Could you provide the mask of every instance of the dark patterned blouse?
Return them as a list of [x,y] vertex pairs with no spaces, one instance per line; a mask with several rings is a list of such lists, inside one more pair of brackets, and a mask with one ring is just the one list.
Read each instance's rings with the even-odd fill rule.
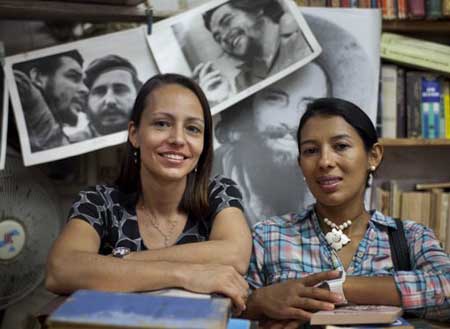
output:
[[[130,205],[130,196],[123,193],[114,186],[99,185],[80,192],[69,213],[69,219],[78,218],[88,222],[97,232],[101,239],[101,243],[99,253],[105,255],[110,254],[113,248],[120,246],[128,247],[133,251],[144,250],[148,249],[140,235],[137,219],[135,205]],[[184,228],[175,244],[181,244],[208,240],[215,216],[223,209],[229,207],[236,207],[243,210],[241,193],[234,181],[217,175],[211,181],[209,187],[209,203],[210,209],[209,214],[206,218],[198,220],[189,215]]]

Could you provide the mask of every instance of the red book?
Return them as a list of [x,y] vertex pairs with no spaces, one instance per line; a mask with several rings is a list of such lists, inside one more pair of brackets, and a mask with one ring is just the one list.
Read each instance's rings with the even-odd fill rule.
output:
[[425,16],[425,1],[423,0],[408,0],[409,16],[411,18],[424,18]]

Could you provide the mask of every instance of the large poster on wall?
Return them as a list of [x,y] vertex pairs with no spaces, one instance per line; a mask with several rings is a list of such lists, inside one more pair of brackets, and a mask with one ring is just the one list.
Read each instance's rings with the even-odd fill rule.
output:
[[187,12],[155,24],[153,34],[147,37],[160,72],[176,72],[196,79],[204,91],[215,114],[282,78],[313,60],[320,54],[321,48],[295,4],[290,0],[214,0]]
[[125,142],[127,137],[127,127],[129,115],[138,91],[143,82],[158,72],[147,45],[145,28],[137,28],[12,56],[6,58],[5,70],[18,129],[24,163],[27,166],[65,158]]
[[316,98],[331,96],[346,99],[355,103],[367,112],[371,119],[375,123],[378,94],[379,49],[380,33],[380,14],[378,10],[326,8],[314,8],[302,7],[301,11],[322,49],[321,55],[312,62],[228,109],[215,118],[217,122],[215,132],[218,141],[215,156],[215,173],[222,173],[238,182],[243,192],[244,200],[247,216],[251,225],[264,216],[279,215],[292,211],[296,211],[313,202],[313,198],[308,191],[297,163],[298,152],[296,138],[297,125],[307,103]]

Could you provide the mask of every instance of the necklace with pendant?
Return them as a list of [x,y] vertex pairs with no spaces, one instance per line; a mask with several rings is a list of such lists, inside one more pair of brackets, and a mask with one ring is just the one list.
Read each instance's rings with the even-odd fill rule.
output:
[[149,221],[144,221],[144,225],[147,225],[147,223],[150,223],[152,227],[154,227],[164,239],[164,246],[167,247],[169,246],[171,237],[175,228],[177,224],[177,220],[168,220],[169,226],[167,233],[164,232],[160,226],[160,225],[156,220],[156,218],[145,205],[142,205],[141,208],[145,215],[148,215]]
[[327,233],[325,237],[328,243],[334,250],[339,251],[344,246],[348,244],[351,240],[343,231],[345,229],[351,225],[353,221],[349,220],[348,220],[342,224],[338,225],[334,223],[327,218],[324,218],[325,225],[326,224],[332,228],[332,230],[331,231]]

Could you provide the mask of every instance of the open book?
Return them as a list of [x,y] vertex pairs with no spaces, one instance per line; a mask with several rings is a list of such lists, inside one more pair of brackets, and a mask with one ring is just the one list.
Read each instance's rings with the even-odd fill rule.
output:
[[338,307],[331,311],[320,311],[313,314],[311,320],[311,325],[348,324],[362,324],[385,323],[392,323],[402,315],[402,311],[401,307],[377,305],[348,305],[346,306]]

